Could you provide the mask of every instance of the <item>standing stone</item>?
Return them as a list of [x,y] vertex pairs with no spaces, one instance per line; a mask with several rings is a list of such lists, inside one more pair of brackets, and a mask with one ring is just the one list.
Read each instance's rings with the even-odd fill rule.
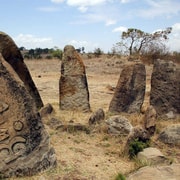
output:
[[43,103],[40,96],[38,91],[34,83],[27,67],[24,61],[20,51],[12,39],[6,34],[2,32],[0,32],[0,52],[5,60],[6,61],[11,65],[14,70],[18,75],[20,78],[24,83],[26,88],[35,101],[36,105],[38,108],[39,110],[43,105]]
[[56,164],[56,159],[54,149],[50,147],[49,142],[49,137],[42,123],[41,118],[35,105],[35,102],[16,73],[9,64],[5,61],[3,57],[0,52],[0,175],[2,179],[7,177],[18,176],[28,176],[33,175],[49,167],[54,167]]
[[171,111],[175,113],[180,113],[180,68],[173,63],[172,61],[156,60],[154,65],[153,70],[151,81],[150,103],[152,105],[153,105],[156,110],[157,114],[161,116]]
[[60,109],[65,110],[77,110],[81,111],[86,112],[90,111],[89,96],[88,85],[86,77],[85,67],[83,62],[81,58],[73,46],[69,45],[65,46],[64,51],[63,58],[61,66],[61,75],[59,83],[60,105]]
[[118,112],[116,113],[124,112],[131,113],[140,112],[140,110],[144,100],[145,91],[146,81],[146,77],[145,66],[142,64],[134,64],[128,66],[123,69],[116,87],[114,95],[110,103],[109,110],[111,112]]

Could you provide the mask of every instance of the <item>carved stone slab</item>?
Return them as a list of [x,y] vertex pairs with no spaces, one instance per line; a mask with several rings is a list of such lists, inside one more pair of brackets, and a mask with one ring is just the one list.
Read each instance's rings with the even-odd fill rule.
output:
[[49,137],[43,125],[34,100],[27,90],[22,82],[16,74],[12,67],[4,60],[0,53],[0,173],[1,177],[5,178],[6,177],[17,176],[32,175],[56,164],[56,159],[54,149],[49,146]]

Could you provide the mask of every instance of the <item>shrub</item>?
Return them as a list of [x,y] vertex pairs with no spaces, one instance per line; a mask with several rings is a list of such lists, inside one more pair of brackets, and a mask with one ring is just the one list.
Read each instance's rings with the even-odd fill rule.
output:
[[149,147],[149,141],[145,142],[141,141],[137,139],[136,139],[130,143],[129,148],[129,152],[130,158],[133,158],[135,156],[145,148]]

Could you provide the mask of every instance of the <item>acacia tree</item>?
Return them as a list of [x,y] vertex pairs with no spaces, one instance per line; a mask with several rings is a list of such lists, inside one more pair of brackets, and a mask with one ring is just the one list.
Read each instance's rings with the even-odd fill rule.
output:
[[172,29],[173,28],[169,27],[164,30],[158,31],[157,31],[153,33],[147,33],[142,31],[138,29],[133,28],[129,28],[126,32],[124,31],[121,36],[122,41],[118,43],[117,42],[117,46],[123,49],[124,47],[129,53],[129,55],[132,55],[134,53],[140,54],[143,51],[148,51],[151,46],[151,48],[154,46],[160,46],[164,45],[164,40],[165,42],[168,38],[168,35],[171,33]]

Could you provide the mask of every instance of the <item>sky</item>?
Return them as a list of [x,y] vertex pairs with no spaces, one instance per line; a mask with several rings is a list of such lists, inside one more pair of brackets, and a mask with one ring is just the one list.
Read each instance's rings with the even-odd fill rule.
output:
[[26,49],[37,48],[52,48],[57,47],[63,50],[64,46],[70,44],[74,46],[75,48],[84,47],[86,52],[93,52],[96,48],[100,48],[103,52],[110,52],[115,44],[121,40],[121,33],[129,28],[136,28],[148,33],[151,33],[158,30],[162,30],[172,26],[173,29],[171,34],[170,34],[167,46],[173,51],[180,51],[180,0],[1,0],[0,11],[0,30],[6,33],[14,40],[18,47],[25,47]]

